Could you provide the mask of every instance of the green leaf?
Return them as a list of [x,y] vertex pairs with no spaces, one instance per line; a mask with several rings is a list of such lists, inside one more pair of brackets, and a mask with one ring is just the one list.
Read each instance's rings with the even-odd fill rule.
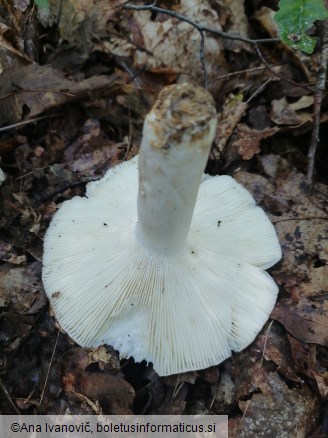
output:
[[35,0],[35,3],[38,7],[43,8],[48,8],[49,4],[49,0]]
[[323,0],[280,0],[279,5],[279,11],[275,14],[274,18],[278,26],[281,40],[286,44],[296,49],[300,49],[309,55],[313,52],[316,42],[315,38],[312,38],[304,33],[311,28],[316,20],[323,20],[328,17],[328,11],[325,6]]

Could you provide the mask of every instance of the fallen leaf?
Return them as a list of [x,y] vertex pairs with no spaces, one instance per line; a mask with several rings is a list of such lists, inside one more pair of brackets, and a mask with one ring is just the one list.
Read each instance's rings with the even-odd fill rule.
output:
[[300,383],[303,382],[297,374],[298,369],[295,366],[291,353],[286,333],[282,331],[278,324],[271,323],[267,324],[267,328],[264,335],[259,336],[256,343],[263,352],[263,357],[265,360],[274,362],[277,366],[278,371],[289,380]]
[[[181,79],[203,83],[204,77],[200,57],[201,37],[199,31],[186,22],[164,15],[159,15],[152,21],[150,11],[134,11],[132,15],[136,24],[134,32],[131,36],[134,43],[141,48],[135,51],[134,64],[138,68],[143,67],[152,72],[162,73],[168,69],[180,75]],[[218,20],[218,15],[207,0],[191,5],[188,0],[180,0],[175,6],[175,11],[185,16],[192,21],[205,25],[216,30],[222,30]],[[205,61],[209,80],[213,79],[226,70],[222,40],[207,34],[205,40]]]
[[25,255],[18,255],[17,251],[14,246],[14,245],[1,241],[0,242],[0,260],[1,260],[5,262],[11,263],[15,265],[19,265],[25,263],[27,259]]
[[75,101],[81,99],[89,100],[93,98],[99,97],[99,94],[104,96],[110,94],[115,86],[116,76],[97,76],[86,79],[80,82],[76,82],[65,77],[64,73],[48,65],[41,66],[37,64],[32,64],[3,74],[0,86],[0,117],[8,123],[15,123],[20,121],[24,118],[32,118],[39,115],[45,111],[56,108],[66,103]]
[[288,103],[286,98],[284,97],[278,100],[272,100],[271,105],[271,120],[278,125],[301,125],[312,122],[312,114],[308,112],[302,112],[298,110],[302,109],[307,108],[313,104],[313,96],[303,96],[296,102],[292,103]]
[[4,300],[6,303],[11,305],[13,310],[18,313],[28,313],[39,294],[43,294],[43,288],[41,282],[41,262],[32,262],[23,267],[19,266],[17,267],[13,267],[8,264],[0,265],[0,299]]
[[223,105],[221,113],[218,116],[218,123],[217,127],[216,136],[214,142],[220,153],[222,153],[227,143],[234,131],[237,125],[245,114],[248,105],[242,101],[242,95],[237,96],[230,94],[226,99]]
[[297,303],[291,298],[281,299],[277,304],[271,315],[272,318],[278,321],[294,336],[304,342],[320,344],[321,345],[328,346],[328,292],[316,298],[299,295]]
[[[218,0],[218,2],[229,17],[225,31],[228,33],[238,35],[245,38],[249,38],[249,29],[248,20],[246,16],[245,11],[244,2],[239,0]],[[238,53],[243,49],[249,52],[250,48],[249,45],[241,41],[225,39],[224,42],[226,49]]]
[[256,10],[254,14],[254,18],[259,22],[269,35],[272,38],[277,38],[278,36],[278,29],[275,21],[274,20],[275,11],[263,5],[260,9]]
[[4,23],[0,21],[0,75],[7,71],[13,68],[23,66],[27,64],[31,64],[32,60],[27,57],[22,51],[17,48],[17,38],[13,30]]
[[245,160],[249,160],[256,154],[260,152],[260,144],[261,140],[272,136],[278,132],[280,129],[276,127],[272,128],[267,128],[262,130],[258,130],[250,128],[247,124],[239,123],[237,129],[236,140],[233,140],[231,147],[237,149],[239,154]]
[[248,401],[239,401],[239,406],[243,413],[243,418],[239,420],[239,424],[235,435],[231,436],[240,438],[247,437],[266,437],[295,438],[308,436],[314,425],[318,415],[318,400],[305,385],[297,391],[288,388],[288,387],[276,372],[268,372],[263,377],[263,381],[259,383],[260,393],[254,393]]
[[79,392],[94,400],[98,400],[104,412],[114,415],[132,415],[132,407],[135,396],[135,392],[131,385],[122,378],[119,377],[101,373],[94,373],[82,372],[77,378],[76,386]]

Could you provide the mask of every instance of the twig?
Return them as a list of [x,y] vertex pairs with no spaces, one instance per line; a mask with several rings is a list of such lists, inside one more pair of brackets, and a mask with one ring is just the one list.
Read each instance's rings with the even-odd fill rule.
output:
[[272,74],[274,76],[281,80],[282,80],[292,85],[303,88],[308,90],[313,91],[313,85],[309,84],[301,84],[290,79],[284,77],[274,71],[270,65],[266,60],[263,55],[257,44],[253,45],[253,46],[262,62],[266,67]]
[[319,70],[319,74],[315,92],[314,100],[313,117],[313,128],[310,145],[308,153],[307,181],[309,185],[312,185],[316,150],[319,140],[320,118],[321,111],[321,107],[323,96],[325,89],[325,85],[327,73],[328,55],[328,19],[319,24],[321,32],[322,49],[321,54],[321,60]]
[[[232,72],[220,75],[208,81],[210,83],[214,82],[218,80],[225,79],[231,77],[240,75],[245,74],[249,74],[253,73],[267,69],[267,66],[263,65],[265,66],[260,66],[246,69]],[[272,69],[280,67],[282,65],[274,65],[276,66],[271,66]]]
[[314,220],[328,220],[328,217],[312,216],[314,217],[293,218],[289,218],[276,220],[271,220],[271,222],[275,224],[277,223],[291,221],[297,221]]
[[32,123],[42,120],[59,116],[59,114],[50,114],[50,115],[38,117],[23,121],[10,125],[3,127],[0,128],[0,132],[3,132],[12,129],[22,126]]
[[[36,204],[36,207],[38,207],[44,203],[50,201],[48,200],[52,200],[53,197],[66,191],[66,190],[82,186],[90,182],[100,180],[101,176],[92,178],[85,178],[81,180],[77,181],[74,181],[70,183],[64,183],[64,185],[51,192],[46,194],[35,200]],[[6,200],[6,202],[10,202],[8,201]]]
[[264,343],[262,355],[259,367],[260,368],[262,367],[265,353],[267,345],[268,337],[269,333],[274,322],[274,320],[271,320],[271,321],[266,332],[265,337],[265,341]]
[[266,43],[277,42],[281,40],[279,38],[263,39],[257,39],[253,40],[239,35],[235,35],[204,26],[195,22],[187,17],[174,11],[157,7],[153,2],[152,4],[142,5],[137,5],[125,4],[122,8],[129,10],[144,11],[148,11],[156,13],[161,13],[172,17],[185,22],[196,28],[200,32],[208,32],[228,39],[240,41],[253,45],[255,45],[258,43]]
[[93,411],[94,411],[96,415],[102,415],[102,411],[101,407],[94,403],[88,398],[84,395],[80,393],[74,391],[70,391],[70,393],[77,397],[80,401],[85,403],[90,406]]
[[76,97],[76,95],[69,92],[59,90],[43,89],[17,89],[19,90],[14,90],[4,95],[0,96],[0,100],[6,99],[6,98],[14,96],[17,94],[24,93],[48,93],[59,94],[71,97]]
[[20,415],[21,414],[17,407],[14,403],[8,391],[1,378],[0,376],[0,386],[1,388],[8,400],[11,405],[16,413],[16,414]]
[[266,81],[259,86],[255,91],[248,99],[246,102],[246,104],[249,104],[252,99],[262,92],[265,87],[272,81],[272,77],[269,77]]
[[60,332],[58,329],[58,332],[56,340],[52,354],[47,372],[45,381],[41,395],[39,403],[39,405],[41,405],[43,400],[44,395],[48,380],[54,357],[56,350],[58,342]]
[[139,5],[124,4],[123,8],[127,10],[144,11],[149,11],[155,13],[159,13],[167,15],[189,24],[199,31],[201,38],[200,56],[203,70],[204,72],[204,81],[207,85],[207,77],[206,70],[204,70],[204,60],[203,62],[204,52],[202,54],[202,48],[204,48],[204,31],[221,37],[227,39],[240,41],[250,45],[254,48],[262,62],[270,71],[274,76],[295,86],[307,89],[312,89],[310,85],[298,83],[281,76],[273,70],[265,59],[261,51],[258,46],[259,43],[266,43],[279,42],[280,38],[256,39],[251,39],[237,35],[232,34],[208,27],[195,22],[186,16],[171,10],[161,8],[156,6],[156,2],[151,3],[153,4]]
[[204,80],[204,88],[207,89],[208,87],[208,76],[206,67],[205,56],[205,39],[204,32],[202,31],[200,31],[201,40],[200,49],[200,59],[203,72]]

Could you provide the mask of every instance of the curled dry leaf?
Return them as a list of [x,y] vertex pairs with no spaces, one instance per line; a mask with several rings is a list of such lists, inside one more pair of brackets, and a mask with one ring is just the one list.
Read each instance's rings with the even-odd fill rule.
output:
[[302,96],[299,100],[293,103],[288,103],[286,98],[284,97],[278,100],[273,100],[271,104],[271,120],[278,125],[302,125],[308,123],[312,121],[312,114],[309,112],[301,112],[300,110],[310,107],[313,103],[314,99],[313,96]]
[[[133,42],[142,48],[135,52],[134,63],[136,67],[145,67],[149,71],[160,73],[166,71],[182,75],[183,78],[203,83],[204,79],[200,58],[201,37],[199,31],[189,24],[171,17],[159,14],[155,20],[151,20],[151,11],[134,11],[133,16],[136,26],[132,38]],[[180,0],[175,6],[174,10],[195,22],[217,30],[222,30],[219,24],[218,15],[207,0],[191,4],[189,0]],[[222,40],[207,34],[205,38],[205,61],[208,75],[210,79],[223,73],[225,63]]]
[[232,142],[231,147],[237,148],[239,155],[241,155],[244,160],[248,160],[252,158],[256,154],[260,152],[260,142],[264,139],[272,136],[279,131],[279,127],[268,128],[261,130],[252,129],[247,124],[240,123],[237,128],[237,139]]
[[4,23],[0,21],[0,75],[9,69],[17,67],[23,66],[32,62],[18,47],[16,36],[13,30]]

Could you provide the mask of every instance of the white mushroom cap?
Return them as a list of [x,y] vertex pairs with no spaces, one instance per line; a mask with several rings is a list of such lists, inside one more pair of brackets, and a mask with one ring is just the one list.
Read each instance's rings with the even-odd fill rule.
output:
[[0,185],[5,181],[6,177],[5,173],[3,172],[1,168],[0,169]]
[[[45,238],[43,278],[44,286],[61,326],[76,342],[85,347],[95,347],[105,343],[120,351],[121,357],[133,356],[135,360],[152,362],[159,375],[166,375],[205,368],[219,363],[231,355],[231,350],[240,351],[251,343],[266,321],[276,301],[278,287],[264,270],[273,265],[281,258],[281,249],[273,226],[261,208],[257,207],[250,193],[228,175],[204,178],[200,186],[194,212],[185,244],[171,253],[166,250],[160,253],[158,239],[154,249],[149,249],[150,244],[139,231],[137,202],[138,192],[138,180],[141,186],[139,197],[149,195],[147,181],[140,183],[137,157],[109,170],[101,180],[88,184],[86,198],[76,197],[64,203],[54,217]],[[142,151],[146,149],[144,140]]]

